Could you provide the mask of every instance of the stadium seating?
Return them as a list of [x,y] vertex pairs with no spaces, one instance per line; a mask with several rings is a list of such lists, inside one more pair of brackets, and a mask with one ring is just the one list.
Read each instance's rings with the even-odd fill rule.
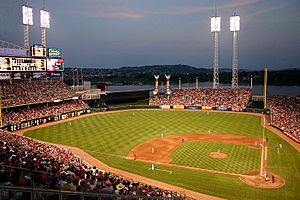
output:
[[55,80],[14,80],[13,82],[1,81],[1,85],[2,105],[4,107],[23,105],[50,101],[67,99],[75,96],[75,93],[71,89],[71,88],[61,81]]
[[282,130],[284,134],[291,138],[297,142],[300,143],[300,105],[296,98],[295,97],[279,96],[270,96],[267,100],[269,108],[271,109],[271,125],[272,125]]
[[218,89],[204,88],[197,89],[177,89],[173,90],[171,96],[163,96],[157,97],[159,96],[150,97],[149,101],[149,105],[179,105],[196,106],[200,106],[219,107],[230,108],[235,111],[239,111],[244,108],[245,108],[252,94],[252,89],[249,88],[241,89],[222,88]]
[[[47,188],[58,190],[79,191],[84,192],[108,194],[139,196],[152,197],[179,197],[179,194],[154,187],[144,184],[130,181],[125,178],[114,175],[108,172],[104,172],[93,167],[86,163],[81,159],[65,148],[28,138],[4,131],[0,129],[0,147],[1,151],[0,156],[0,185],[27,187],[25,186]],[[50,198],[48,193],[47,199],[54,199]],[[12,200],[14,198],[10,196]]]
[[[0,129],[0,186],[13,186],[24,187],[28,186],[37,188],[60,190],[86,192],[109,195],[122,195],[156,197],[177,197],[177,194],[144,184],[130,181],[124,178],[102,171],[91,166],[81,159],[65,148],[17,135]],[[9,124],[17,124],[26,121],[42,118],[49,116],[56,116],[65,113],[88,109],[88,107],[84,102],[77,98],[73,98],[75,94],[70,87],[60,81],[54,80],[14,80],[13,82],[1,81],[2,104],[4,108],[2,113],[3,127]],[[8,199],[27,199],[25,191],[17,194],[21,196],[13,196],[18,193],[3,193],[0,194],[4,199],[6,194]],[[56,199],[56,196],[47,195],[39,198],[46,199]]]
[[3,114],[2,120],[3,126],[5,126],[9,124],[15,124],[20,122],[27,121],[32,119],[36,119],[44,117],[49,116],[57,115],[73,111],[87,109],[88,107],[85,103],[79,100],[70,100],[72,101],[67,101],[55,103],[42,104],[29,107],[21,108],[14,109],[4,110],[2,114]]

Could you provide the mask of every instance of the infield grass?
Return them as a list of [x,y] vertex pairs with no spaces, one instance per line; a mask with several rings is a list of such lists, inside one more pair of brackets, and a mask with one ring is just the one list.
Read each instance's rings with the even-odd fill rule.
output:
[[[199,192],[229,199],[299,199],[300,178],[300,154],[286,142],[274,134],[269,131],[265,133],[269,140],[268,168],[273,172],[284,177],[286,181],[286,185],[279,189],[262,189],[249,186],[241,182],[238,178],[234,177],[191,170],[157,165],[159,168],[174,171],[171,175],[160,171],[153,172],[146,170],[150,167],[149,164],[137,161],[127,160],[124,158],[133,147],[141,143],[160,136],[162,132],[166,135],[197,133],[206,133],[211,129],[211,133],[222,134],[234,134],[261,137],[262,131],[261,121],[260,117],[250,115],[246,115],[222,112],[214,112],[159,110],[130,110],[125,112],[108,113],[91,116],[77,120],[73,120],[71,126],[69,122],[59,124],[30,131],[24,135],[41,140],[56,143],[79,147],[91,155],[113,167],[128,171],[137,174]],[[283,144],[284,150],[277,155],[277,148],[278,143]],[[228,165],[233,166],[235,163],[229,161]],[[184,162],[186,166],[189,163]]]
[[[216,142],[204,142],[194,141],[192,142],[185,142],[170,155],[173,164],[199,168],[224,172],[234,173],[241,174],[248,172],[254,171],[258,171],[260,166],[260,156],[261,150],[257,149],[250,148],[246,146],[240,145],[227,144]],[[229,157],[222,159],[218,159],[210,157],[209,153],[213,152],[217,152],[218,148],[223,153],[224,153]]]

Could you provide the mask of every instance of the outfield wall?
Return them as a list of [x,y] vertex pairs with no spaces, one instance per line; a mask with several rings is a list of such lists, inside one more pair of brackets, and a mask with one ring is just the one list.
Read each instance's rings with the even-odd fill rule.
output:
[[74,116],[79,116],[85,114],[91,113],[91,110],[89,109],[86,109],[82,110],[77,110],[70,112],[62,113],[57,115],[47,116],[40,118],[28,120],[13,124],[9,124],[3,127],[2,129],[7,130],[12,132],[18,130],[25,128],[27,128],[44,124],[55,121],[63,120],[69,118],[76,117]]
[[[139,109],[162,109],[166,110],[170,109],[177,110],[206,110],[227,111],[232,111],[232,109],[230,108],[220,107],[198,106],[171,105],[152,106],[140,105],[129,105],[127,106],[113,107],[97,109],[90,109],[78,110],[70,112],[68,112],[56,115],[42,117],[42,118],[33,119],[13,124],[9,124],[1,128],[12,132],[21,129],[48,123],[50,122],[62,120],[85,114],[88,114],[94,112],[119,111],[117,110]],[[243,112],[257,112],[259,111],[253,110],[243,109],[242,113]]]

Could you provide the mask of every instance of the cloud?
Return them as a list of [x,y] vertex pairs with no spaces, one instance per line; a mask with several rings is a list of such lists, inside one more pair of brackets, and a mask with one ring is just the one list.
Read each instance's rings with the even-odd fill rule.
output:
[[131,11],[114,11],[110,12],[104,11],[96,11],[94,12],[88,11],[86,12],[80,12],[81,15],[89,17],[101,17],[106,18],[123,19],[141,19],[145,17],[144,15],[137,12]]
[[[80,12],[81,15],[91,17],[101,17],[105,18],[124,19],[142,19],[146,17],[152,16],[169,15],[185,15],[196,14],[205,12],[212,11],[214,10],[214,6],[201,6],[172,9],[163,11],[145,11],[145,10],[138,12],[134,10],[131,10],[127,8],[124,10],[120,9],[118,6],[114,5],[115,6],[111,7],[104,11],[94,10],[94,8],[90,9],[86,11]],[[219,5],[217,5],[218,10],[227,9],[238,8],[249,5],[254,4],[262,0],[233,0],[228,3]]]
[[[167,15],[185,15],[201,13],[214,10],[216,8],[213,6],[199,6],[197,7],[183,8],[175,9],[177,10],[162,12],[156,14]],[[217,4],[217,9],[221,10],[224,9],[228,9],[237,8],[253,4],[257,3],[262,0],[234,0],[226,4],[218,5]]]
[[265,13],[269,13],[268,12],[280,9],[285,6],[283,5],[276,5],[278,6],[269,7],[265,9],[259,10],[248,15],[244,16],[245,20],[249,19],[250,18],[256,17]]

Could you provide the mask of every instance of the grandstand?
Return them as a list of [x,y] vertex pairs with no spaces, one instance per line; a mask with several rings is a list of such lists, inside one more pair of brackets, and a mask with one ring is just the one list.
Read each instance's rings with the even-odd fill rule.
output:
[[201,88],[197,89],[196,88],[192,89],[176,89],[172,91],[172,95],[152,96],[149,100],[149,105],[159,105],[157,106],[166,105],[175,105],[194,106],[211,107],[216,107],[228,110],[238,111],[242,111],[242,109],[246,107],[251,97],[252,93],[252,89],[248,88],[249,89],[242,89],[220,88],[216,89],[208,88]]
[[[85,86],[69,86],[63,82],[64,62],[60,48],[47,49],[45,45],[36,45],[32,47],[32,51],[43,52],[39,55],[29,55],[28,47],[24,48],[14,44],[0,40],[0,92],[1,98],[0,103],[1,109],[0,150],[0,199],[39,199],[46,200],[59,199],[63,200],[100,199],[185,199],[186,197],[178,192],[164,189],[145,183],[140,182],[99,169],[83,160],[65,147],[33,139],[13,133],[15,131],[94,112],[85,102],[101,99],[102,93],[106,102],[118,103],[141,99],[150,94],[149,90],[141,91],[111,92],[103,93],[98,90],[82,91]],[[169,90],[170,75],[166,75],[167,83],[166,94],[158,93],[158,78],[156,85],[156,96],[149,97],[149,105],[142,108],[164,108],[162,107],[200,110],[245,111],[252,98],[252,88],[197,88]],[[271,124],[281,130],[289,137],[299,143],[300,139],[300,106],[295,98],[275,96],[268,98],[269,106],[271,110]],[[162,131],[166,134],[174,134],[177,130],[173,129],[168,133],[164,126],[159,126],[158,130],[149,129],[148,138],[160,136],[164,137]],[[236,181],[240,187],[244,187],[239,182],[228,175],[225,181],[229,186],[232,181]],[[127,158],[125,159],[136,162],[132,165],[140,165],[143,161]],[[163,177],[156,173],[151,178],[163,181]],[[177,176],[186,175],[187,181],[191,181],[193,177],[183,173],[177,173]],[[130,120],[139,115],[132,112],[126,118]],[[64,126],[71,129],[73,121],[64,124]],[[210,135],[218,134],[213,130],[206,128]],[[210,191],[209,195],[228,196]],[[214,174],[214,180],[223,181],[217,178],[218,174]],[[49,77],[55,72],[58,78]],[[287,179],[287,189],[292,179]],[[116,126],[119,130],[123,131],[123,127]],[[221,185],[222,189],[226,190],[225,184]],[[93,105],[100,104],[96,100]],[[182,144],[185,139],[180,137]],[[132,137],[140,136],[135,133]],[[124,133],[123,137],[130,137]],[[261,147],[264,145],[263,137]],[[55,52],[51,57],[50,52]],[[253,188],[248,190],[254,192]],[[163,167],[162,171],[167,172]],[[174,178],[170,181],[178,180]],[[180,187],[184,188],[183,183]],[[139,138],[139,142],[143,141]]]
[[300,143],[300,104],[298,99],[294,97],[280,96],[269,96],[268,99],[269,108],[271,109],[271,124],[279,129],[286,135],[295,141],[299,143]]
[[[0,175],[0,185],[3,186],[2,191],[0,194],[0,199],[60,199],[60,195],[68,199],[81,199],[82,195],[88,194],[89,198],[93,196],[100,197],[104,197],[112,199],[137,199],[144,198],[153,199],[150,197],[155,197],[155,199],[183,199],[179,194],[164,190],[144,184],[127,180],[126,178],[117,176],[107,172],[102,171],[91,166],[80,158],[65,148],[17,135],[1,130],[0,131],[0,146],[1,150],[0,159],[1,170]],[[9,191],[13,188],[17,192],[5,192],[5,188]],[[59,193],[60,190],[72,192],[74,193]],[[28,187],[36,190],[26,189]],[[33,193],[31,191],[40,191]]]
[[[117,198],[119,194],[124,197],[130,195],[130,198],[160,197],[176,199],[181,199],[180,195],[176,193],[164,190],[144,184],[130,181],[124,178],[102,171],[91,166],[76,156],[67,149],[13,134],[4,130],[0,130],[0,149],[2,149],[0,157],[0,163],[2,170],[0,174],[0,185],[5,186],[8,191],[11,191],[14,186],[21,187],[22,191],[14,194],[8,193],[1,194],[1,199],[22,197],[30,199],[39,194],[38,198],[53,199],[59,198],[57,192],[67,190],[69,193],[62,193],[65,197],[72,196],[72,199],[80,199],[80,196],[89,194],[89,196],[97,195],[111,195],[111,198]],[[1,81],[1,93],[3,97],[3,109],[2,113],[3,129],[13,131],[54,121],[61,120],[90,112],[90,108],[81,100],[81,96],[76,96],[71,87],[58,80],[23,80]],[[25,189],[29,186],[34,187],[36,191],[42,188],[42,192],[31,194],[32,190]],[[51,189],[51,196],[47,192]],[[80,193],[70,193],[78,191]]]
[[59,120],[90,112],[89,107],[73,92],[69,86],[58,80],[23,80],[1,81],[2,109],[3,107],[2,116],[2,124],[3,128],[12,131],[45,123]]

